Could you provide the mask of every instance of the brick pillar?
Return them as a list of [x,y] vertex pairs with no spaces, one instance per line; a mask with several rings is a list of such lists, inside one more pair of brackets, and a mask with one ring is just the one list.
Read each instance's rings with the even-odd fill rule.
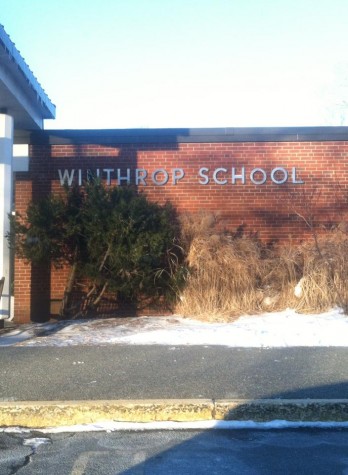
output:
[[[15,297],[14,302],[14,321],[17,323],[27,323],[31,321],[31,284],[32,272],[31,265],[22,259],[16,257],[15,260],[14,270],[15,278],[14,293]],[[15,191],[16,197],[16,213],[24,215],[28,205],[32,198],[32,184],[30,180],[18,180],[15,185],[17,190]]]
[[[31,264],[22,259],[15,258],[15,302],[14,319],[16,323],[37,322],[44,322],[50,319],[50,284],[51,280],[50,271],[50,265],[44,265]],[[31,146],[29,172],[21,172],[16,174],[15,192],[16,198],[16,213],[25,216],[28,205],[31,201],[35,202],[43,197],[47,196],[49,190],[46,166],[46,155],[35,154]]]

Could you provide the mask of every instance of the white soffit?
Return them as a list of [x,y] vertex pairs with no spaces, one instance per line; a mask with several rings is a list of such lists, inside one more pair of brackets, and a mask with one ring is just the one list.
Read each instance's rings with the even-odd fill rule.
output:
[[12,171],[15,172],[25,172],[29,171],[29,148],[27,144],[16,144],[14,145],[13,146],[13,150]]

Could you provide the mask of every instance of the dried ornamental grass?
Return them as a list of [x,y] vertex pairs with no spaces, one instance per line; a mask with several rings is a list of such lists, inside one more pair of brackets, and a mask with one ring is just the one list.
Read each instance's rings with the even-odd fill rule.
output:
[[302,246],[303,262],[303,275],[301,285],[301,295],[295,308],[302,312],[309,312],[314,311],[319,312],[324,311],[335,306],[339,306],[346,310],[348,306],[348,283],[347,279],[348,271],[348,236],[339,230],[335,230],[317,238],[316,243],[307,243]]
[[328,232],[302,245],[290,245],[269,248],[254,238],[243,235],[228,235],[224,233],[217,233],[215,229],[216,218],[202,214],[197,217],[186,217],[185,226],[185,246],[189,271],[185,287],[180,297],[176,311],[184,315],[189,315],[206,320],[229,320],[244,314],[281,310],[290,307],[302,313],[320,312],[338,305],[348,311],[348,235],[339,229],[333,232]]
[[258,287],[258,283],[262,274],[262,261],[260,257],[260,250],[258,244],[250,238],[234,238],[224,234],[209,234],[192,238],[187,257],[190,272],[177,309],[179,313],[198,316],[208,319],[216,319],[220,317],[227,318],[249,312],[259,306],[260,298],[259,292],[255,291]]

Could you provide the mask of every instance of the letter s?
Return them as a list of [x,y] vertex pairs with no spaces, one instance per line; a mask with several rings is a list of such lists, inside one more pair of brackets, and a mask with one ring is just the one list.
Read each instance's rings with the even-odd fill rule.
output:
[[204,173],[208,173],[209,172],[209,168],[203,167],[199,169],[199,173],[198,173],[201,178],[203,178],[203,180],[199,180],[199,183],[203,185],[205,185],[209,183],[209,177]]

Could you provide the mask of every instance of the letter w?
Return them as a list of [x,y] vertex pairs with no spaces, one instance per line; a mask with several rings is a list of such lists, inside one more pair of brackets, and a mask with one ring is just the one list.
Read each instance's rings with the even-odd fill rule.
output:
[[67,183],[69,187],[70,185],[71,187],[74,176],[74,169],[71,170],[70,175],[67,169],[65,169],[63,175],[60,169],[58,170],[60,181],[61,186],[64,186],[65,183]]

